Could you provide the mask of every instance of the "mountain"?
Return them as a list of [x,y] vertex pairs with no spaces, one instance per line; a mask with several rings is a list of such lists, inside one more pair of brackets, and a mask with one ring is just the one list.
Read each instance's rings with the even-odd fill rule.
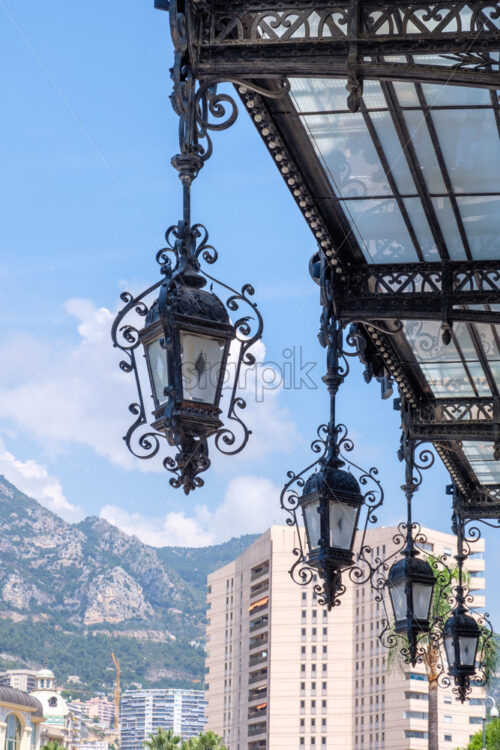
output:
[[190,686],[203,679],[203,646],[207,574],[235,558],[258,537],[252,534],[207,548],[150,547],[100,518],[90,517],[77,524],[69,524],[20,491],[0,475],[0,668],[39,667],[46,659],[61,683],[71,674],[81,677],[80,691],[110,690],[114,677],[111,651],[120,659],[123,686]]

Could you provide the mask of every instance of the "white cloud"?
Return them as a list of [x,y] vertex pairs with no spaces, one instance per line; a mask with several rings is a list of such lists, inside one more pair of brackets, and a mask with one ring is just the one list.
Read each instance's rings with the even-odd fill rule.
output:
[[171,512],[161,517],[147,517],[138,513],[129,513],[116,506],[104,506],[99,515],[129,534],[137,536],[143,542],[156,547],[167,546],[184,546],[197,547],[220,543],[232,537],[247,533],[260,533],[273,523],[285,523],[279,504],[280,489],[266,478],[248,475],[237,477],[230,481],[224,499],[214,511],[210,511],[205,505],[196,507],[191,518],[183,512]]
[[65,498],[62,487],[58,479],[50,475],[45,468],[33,460],[21,461],[15,458],[13,454],[6,450],[4,443],[0,438],[0,472],[13,484],[24,493],[38,500],[41,504],[68,521],[73,522],[81,520],[84,516],[82,509],[73,505]]
[[[97,308],[90,300],[73,298],[66,303],[66,311],[77,319],[80,339],[69,348],[59,341],[40,341],[26,335],[0,343],[0,361],[7,364],[0,372],[0,415],[16,429],[39,441],[47,453],[54,454],[72,444],[83,444],[120,467],[163,472],[160,458],[169,452],[165,441],[157,460],[140,461],[129,453],[122,438],[133,420],[127,406],[137,400],[133,376],[119,370],[120,353],[113,349],[110,334],[114,314],[106,308]],[[279,405],[280,385],[273,389],[263,389],[262,385],[273,369],[262,364],[265,360],[265,345],[259,341],[254,348],[260,365],[247,371],[247,387],[244,394],[248,407],[241,413],[253,433],[244,452],[233,466],[233,471],[244,471],[242,463],[288,450],[296,439],[296,430],[288,414]],[[227,470],[226,461],[216,459],[217,452],[213,450],[214,468]],[[144,395],[147,410],[149,410],[150,396],[146,391]],[[136,358],[140,367],[144,367],[142,355]],[[228,392],[222,406],[229,404]],[[139,327],[144,321],[137,317]],[[256,402],[262,395],[264,400]]]

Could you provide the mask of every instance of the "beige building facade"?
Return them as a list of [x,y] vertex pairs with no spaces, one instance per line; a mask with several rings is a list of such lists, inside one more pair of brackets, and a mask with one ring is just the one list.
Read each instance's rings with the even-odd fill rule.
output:
[[[272,526],[236,560],[211,574],[208,579],[207,626],[207,728],[221,734],[230,750],[338,750],[424,750],[427,746],[428,685],[424,667],[387,670],[387,653],[377,636],[383,614],[382,604],[377,603],[369,585],[348,585],[340,606],[329,612],[318,603],[312,584],[302,587],[291,582],[288,572],[294,560],[292,550],[298,545],[294,529],[284,526]],[[481,726],[484,690],[474,687],[471,701],[462,706],[449,689],[439,691],[439,728],[440,750],[461,748]],[[476,591],[474,607],[484,608],[484,543],[479,540],[468,563],[471,589]],[[374,555],[388,556],[394,548],[392,539],[397,529],[384,527],[368,531],[366,542],[372,547]],[[434,555],[454,555],[454,536],[425,529],[427,550]]]

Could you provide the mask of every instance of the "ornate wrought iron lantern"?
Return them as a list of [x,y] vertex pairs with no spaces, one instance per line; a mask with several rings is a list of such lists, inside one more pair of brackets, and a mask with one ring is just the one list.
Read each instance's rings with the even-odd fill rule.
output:
[[443,632],[443,640],[446,652],[450,675],[453,676],[457,685],[465,684],[475,674],[476,657],[478,649],[480,636],[480,629],[475,619],[468,614],[463,602],[459,602],[457,608],[445,624]]
[[213,292],[204,289],[206,281],[199,273],[191,254],[187,259],[184,268],[166,279],[161,287],[159,296],[147,314],[145,327],[140,331],[139,338],[144,347],[154,403],[154,428],[165,432],[169,443],[174,446],[184,441],[194,443],[198,438],[212,434],[222,426],[219,407],[230,345],[236,334],[225,305]]
[[[472,601],[468,594],[468,589],[464,582],[463,565],[470,551],[470,541],[479,539],[480,533],[478,528],[472,528],[470,540],[465,538],[465,521],[460,512],[456,511],[453,518],[453,527],[457,537],[457,552],[456,557],[458,572],[458,584],[454,587],[455,606],[443,629],[442,636],[448,667],[448,675],[454,680],[454,691],[460,701],[464,702],[471,691],[471,682],[481,685],[486,684],[487,678],[486,660],[488,651],[491,647],[493,630],[486,614],[476,618],[468,612],[465,601]],[[454,504],[456,504],[458,490],[453,486]]]
[[423,632],[428,632],[430,628],[430,611],[436,579],[429,563],[417,556],[419,552],[413,547],[406,551],[403,558],[392,565],[388,575],[387,583],[394,615],[394,629],[396,633]]
[[307,563],[311,566],[323,570],[328,567],[334,571],[339,571],[353,563],[353,544],[363,499],[358,482],[351,473],[342,469],[345,464],[334,452],[323,461],[319,470],[311,475],[306,481],[300,503],[306,534],[308,548]]

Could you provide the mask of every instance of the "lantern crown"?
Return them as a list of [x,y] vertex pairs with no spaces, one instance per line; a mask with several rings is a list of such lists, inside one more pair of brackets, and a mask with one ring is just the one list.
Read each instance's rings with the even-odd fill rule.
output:
[[305,496],[317,493],[322,493],[328,495],[341,495],[343,498],[353,500],[361,503],[363,499],[358,481],[356,479],[351,472],[342,469],[343,462],[337,459],[337,461],[324,463],[320,470],[311,475],[306,481],[302,495]]
[[445,624],[443,631],[443,638],[453,638],[459,636],[475,638],[479,638],[480,634],[480,629],[478,624],[475,619],[460,608],[455,611]]
[[416,582],[425,581],[434,582],[434,575],[431,567],[427,561],[413,554],[408,554],[392,565],[387,578],[389,584],[395,584],[400,581],[410,579]]
[[[168,296],[167,309],[171,315],[188,317],[193,324],[199,323],[212,326],[226,326],[231,325],[229,315],[226,307],[215,293],[199,287],[188,286],[178,277],[174,282],[171,282]],[[154,325],[161,318],[158,298],[152,305],[146,318],[146,326]]]

